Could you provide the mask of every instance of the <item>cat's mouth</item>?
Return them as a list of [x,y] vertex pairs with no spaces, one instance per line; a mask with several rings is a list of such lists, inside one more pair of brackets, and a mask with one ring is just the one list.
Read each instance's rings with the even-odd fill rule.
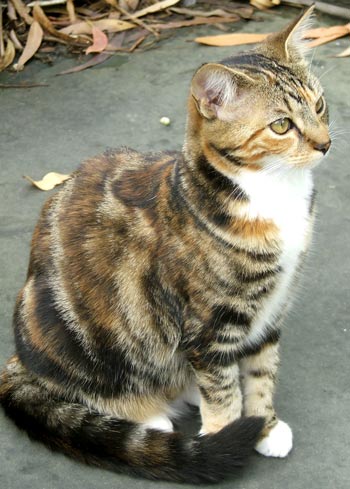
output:
[[330,141],[327,150],[323,151],[315,149],[314,150],[308,157],[298,159],[297,161],[292,162],[292,166],[296,168],[305,169],[312,169],[319,165],[322,161],[324,161],[329,154],[329,150],[331,143]]

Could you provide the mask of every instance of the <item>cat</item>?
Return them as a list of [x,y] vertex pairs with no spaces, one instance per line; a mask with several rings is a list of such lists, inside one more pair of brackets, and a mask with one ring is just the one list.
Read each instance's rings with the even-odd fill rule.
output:
[[[314,190],[311,171],[329,150],[328,109],[319,81],[309,70],[301,37],[313,8],[309,9],[283,30],[272,35],[254,49],[214,63],[203,64],[194,74],[188,104],[188,122],[183,152],[141,153],[127,148],[112,150],[85,162],[45,204],[33,235],[27,280],[16,301],[14,320],[16,354],[9,360],[0,380],[0,401],[7,415],[32,437],[79,460],[108,469],[150,478],[193,483],[219,481],[236,470],[254,449],[266,456],[285,457],[292,448],[292,430],[274,413],[273,400],[278,367],[281,324],[290,303],[296,276],[310,239],[314,212]],[[199,434],[190,438],[174,430],[172,420],[179,399],[199,406],[202,424]]]

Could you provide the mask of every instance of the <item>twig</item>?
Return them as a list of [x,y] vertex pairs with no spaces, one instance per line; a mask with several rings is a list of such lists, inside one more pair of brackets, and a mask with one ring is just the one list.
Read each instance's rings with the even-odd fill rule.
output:
[[10,20],[17,20],[17,16],[16,11],[13,5],[10,0],[8,0],[7,3],[7,15]]
[[1,59],[4,55],[5,50],[4,46],[3,31],[3,24],[2,7],[3,7],[1,3],[0,6],[0,57]]
[[194,19],[181,21],[172,21],[165,23],[159,24],[161,23],[156,23],[152,25],[155,29],[156,28],[160,30],[175,29],[185,27],[200,25],[206,25],[222,23],[231,23],[236,22],[240,19],[237,17],[210,17],[206,18],[200,17],[201,18],[195,17]]
[[74,0],[67,0],[66,3],[66,7],[68,14],[70,22],[72,23],[76,22],[77,19],[75,11]]
[[338,17],[350,19],[350,9],[330,4],[330,3],[319,1],[314,2],[313,0],[282,0],[282,4],[288,5],[296,7],[305,6],[310,6],[314,4],[316,9],[321,12]]
[[28,25],[32,24],[34,19],[30,16],[28,12],[28,7],[21,1],[23,0],[11,0],[12,3],[19,16],[23,18],[23,19]]
[[132,53],[144,40],[147,36],[143,36],[137,40],[131,47],[127,48],[118,47],[114,48],[112,47],[108,48],[108,45],[104,52],[108,53],[121,52]]
[[48,6],[52,6],[56,5],[65,4],[66,2],[66,0],[35,0],[37,1],[33,1],[27,4],[28,7],[32,7],[37,3],[42,7]]
[[40,87],[49,86],[49,84],[39,83],[32,83],[14,84],[4,84],[0,83],[0,89],[19,88],[27,88]]
[[13,29],[9,32],[9,36],[12,41],[14,44],[16,49],[20,51],[24,50],[23,49],[23,46],[17,37],[15,31]]
[[146,24],[141,20],[137,18],[128,12],[124,9],[118,4],[116,3],[112,5],[123,15],[134,23],[147,30],[152,33],[155,37],[159,37],[159,33],[151,27]]

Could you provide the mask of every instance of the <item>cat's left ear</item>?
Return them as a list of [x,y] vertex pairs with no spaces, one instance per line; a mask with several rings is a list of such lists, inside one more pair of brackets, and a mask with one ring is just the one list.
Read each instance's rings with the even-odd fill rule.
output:
[[315,6],[312,5],[300,14],[297,18],[281,31],[268,37],[264,43],[267,48],[274,52],[275,56],[285,62],[302,62],[305,60],[305,56],[310,49],[307,42],[304,38],[305,31],[309,29],[312,23],[312,16]]
[[198,112],[207,119],[213,119],[230,120],[235,109],[240,103],[249,90],[249,87],[255,84],[255,80],[245,73],[241,71],[227,67],[223,65],[214,63],[208,63],[199,68],[192,79],[191,90],[191,94],[196,105]]

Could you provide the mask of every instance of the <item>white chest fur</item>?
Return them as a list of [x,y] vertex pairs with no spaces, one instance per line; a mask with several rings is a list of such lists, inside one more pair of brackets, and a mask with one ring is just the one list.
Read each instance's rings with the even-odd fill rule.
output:
[[266,173],[260,172],[246,172],[237,178],[235,180],[249,197],[250,203],[247,209],[242,210],[242,217],[249,219],[254,219],[258,218],[272,220],[279,230],[279,235],[282,245],[282,251],[279,264],[282,268],[275,289],[266,300],[253,325],[249,337],[249,342],[254,343],[259,340],[266,326],[279,312],[282,305],[288,302],[288,295],[301,252],[306,250],[310,228],[309,206],[313,187],[312,174],[308,169],[299,171]]

